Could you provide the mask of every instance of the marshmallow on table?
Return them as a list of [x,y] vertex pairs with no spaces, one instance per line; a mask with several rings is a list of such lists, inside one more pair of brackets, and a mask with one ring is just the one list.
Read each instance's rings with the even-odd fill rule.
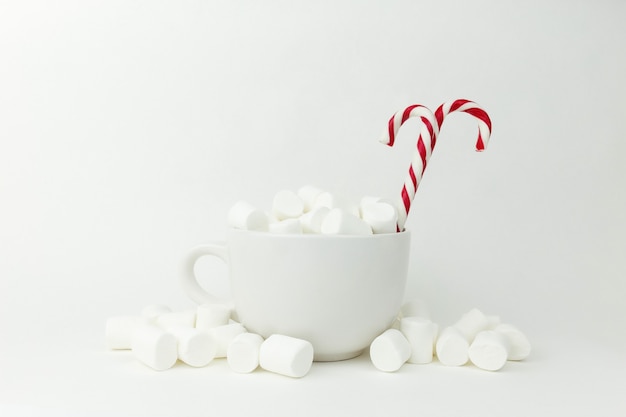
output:
[[509,345],[508,360],[512,360],[516,361],[525,359],[531,353],[531,346],[529,341],[525,335],[515,326],[508,324],[500,324],[494,328],[494,331],[506,337]]
[[477,334],[469,348],[468,353],[470,361],[479,368],[491,371],[496,371],[502,368],[505,364],[507,360],[509,349],[509,344],[507,338],[502,334],[492,330],[484,330]]
[[277,234],[301,234],[303,231],[302,225],[299,219],[295,218],[289,218],[281,221],[273,222],[269,224],[269,232]]
[[131,349],[131,343],[133,334],[138,327],[146,325],[150,323],[150,319],[140,316],[117,316],[106,319],[105,340],[107,348],[116,350],[121,349]]
[[133,335],[131,345],[132,351],[134,355],[139,361],[152,368],[159,371],[165,370],[171,368],[176,362],[178,358],[178,341],[174,335],[155,325],[146,325],[138,327]]
[[262,336],[254,333],[246,333],[248,332],[237,335],[228,346],[226,358],[231,370],[238,373],[249,373],[255,370],[259,365],[259,361],[260,347],[264,340]]
[[195,327],[196,317],[196,310],[195,309],[189,310],[175,312],[171,312],[162,314],[157,317],[155,323],[160,327],[166,330],[170,328],[179,327],[188,327],[192,328]]
[[196,367],[202,367],[207,365],[214,359],[217,347],[215,340],[210,335],[208,330],[201,330],[194,328],[184,327],[170,328],[168,331],[176,337],[178,345],[177,350],[178,359],[191,366]]
[[304,233],[313,233],[317,234],[321,233],[321,229],[323,221],[330,211],[328,207],[320,206],[314,208],[307,212],[302,215],[299,219]]
[[399,330],[393,329],[389,329],[374,339],[370,346],[370,358],[374,366],[381,371],[390,372],[396,372],[411,356],[411,346],[408,340]]
[[434,344],[436,339],[437,325],[428,319],[417,317],[406,317],[401,319],[400,324],[400,330],[410,344],[411,350],[411,355],[408,360],[409,363],[418,364],[424,364],[432,362]]
[[203,329],[207,330],[216,327],[228,324],[231,317],[232,309],[230,305],[215,303],[206,303],[198,306],[196,310],[196,318],[195,327],[198,329]]
[[453,326],[460,331],[469,343],[471,343],[478,332],[488,329],[490,322],[486,315],[476,308],[473,309],[464,314]]
[[141,311],[141,316],[147,318],[151,320],[155,320],[162,314],[169,313],[173,311],[167,306],[158,304],[148,305],[144,307]]
[[335,234],[358,235],[372,235],[372,230],[370,226],[360,218],[353,215],[342,209],[331,209],[322,222],[321,229],[322,234]]
[[305,340],[283,335],[274,334],[269,337],[261,344],[259,352],[259,363],[262,368],[268,371],[296,378],[302,377],[308,373],[312,365],[314,353],[313,347],[311,343]]
[[229,211],[228,216],[228,223],[231,227],[244,230],[267,231],[268,227],[269,219],[267,214],[245,201],[239,201],[233,205]]
[[395,233],[397,230],[397,212],[394,206],[384,202],[377,202],[373,203],[363,203],[360,210],[362,220],[369,224],[374,234],[383,233]]
[[318,196],[324,191],[314,186],[306,185],[297,190],[298,197],[302,200],[303,204],[304,212],[306,213],[312,209]]
[[223,358],[227,356],[227,350],[231,342],[240,334],[246,332],[245,327],[239,323],[232,323],[212,328],[207,330],[216,343],[216,349],[215,358]]
[[304,213],[304,203],[297,194],[289,190],[282,190],[274,195],[272,206],[272,214],[279,220],[283,220],[291,218],[297,218]]
[[461,366],[468,362],[469,356],[468,357],[469,342],[457,327],[453,326],[450,326],[443,329],[437,338],[436,345],[436,354],[439,361],[443,364],[449,366]]

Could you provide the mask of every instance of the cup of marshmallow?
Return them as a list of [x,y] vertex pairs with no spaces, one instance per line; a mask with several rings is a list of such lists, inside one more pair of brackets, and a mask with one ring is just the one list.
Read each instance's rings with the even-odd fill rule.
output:
[[[166,370],[179,363],[194,367],[205,367],[217,358],[225,358],[233,372],[248,373],[259,369],[297,378],[307,375],[314,361],[335,361],[353,358],[368,351],[374,368],[387,372],[395,372],[405,364],[424,364],[436,361],[446,366],[473,364],[477,368],[492,371],[500,370],[508,361],[525,359],[531,351],[528,339],[517,327],[500,321],[499,316],[483,314],[479,309],[472,309],[451,325],[441,328],[431,318],[423,302],[418,300],[404,301],[412,234],[398,225],[399,205],[391,200],[367,196],[354,203],[310,184],[295,191],[283,190],[275,193],[270,210],[263,210],[245,201],[239,201],[232,205],[227,217],[230,228],[227,241],[202,244],[191,249],[181,264],[180,278],[183,289],[197,307],[183,311],[173,311],[164,305],[157,304],[144,307],[138,314],[112,317],[107,320],[105,335],[107,347],[114,350],[131,350],[138,361],[155,370]],[[230,281],[231,299],[220,299],[200,287],[195,272],[196,261],[205,256],[215,257],[227,264],[228,276],[210,278]]]

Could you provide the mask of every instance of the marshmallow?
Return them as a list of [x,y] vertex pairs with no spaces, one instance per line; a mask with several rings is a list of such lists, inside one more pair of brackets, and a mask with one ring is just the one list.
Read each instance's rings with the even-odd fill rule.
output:
[[373,203],[377,203],[381,201],[381,199],[380,197],[370,196],[363,196],[360,201],[360,202],[359,206],[362,207],[367,204]]
[[304,203],[297,194],[289,190],[280,190],[274,197],[272,207],[272,213],[278,220],[282,220],[290,218],[297,218],[304,213]]
[[266,213],[258,209],[245,201],[239,201],[233,205],[229,211],[228,216],[228,225],[234,228],[247,230],[266,231],[268,230],[269,219]]
[[246,332],[244,326],[239,323],[232,323],[212,328],[208,330],[209,333],[216,343],[216,349],[215,358],[222,358],[227,356],[227,350],[231,342],[240,334]]
[[154,304],[156,305],[149,305],[144,307],[141,311],[141,316],[153,321],[157,319],[159,315],[172,312],[172,310],[167,306]]
[[194,310],[190,310],[175,312],[171,312],[162,314],[157,317],[155,323],[160,327],[166,330],[176,327],[188,327],[192,328],[195,327],[196,316],[196,312],[194,308]]
[[397,212],[394,206],[383,202],[377,202],[375,203],[366,203],[362,205],[360,211],[362,220],[369,224],[374,234],[383,233],[393,233],[397,231]]
[[211,337],[208,330],[202,330],[186,327],[180,327],[167,330],[176,337],[178,344],[177,354],[179,359],[185,363],[193,367],[202,367],[207,365],[214,359],[217,347],[216,343]]
[[107,318],[105,332],[105,341],[108,349],[131,349],[131,343],[133,334],[138,327],[149,324],[150,320],[141,316],[116,316]]
[[389,329],[374,339],[370,346],[370,358],[374,366],[381,371],[390,372],[396,372],[411,356],[411,345],[404,335],[399,330],[393,329]]
[[434,323],[427,319],[418,317],[407,317],[400,320],[400,330],[410,344],[411,350],[411,355],[408,360],[409,363],[418,364],[424,364],[432,362],[433,356],[433,350],[436,338],[437,327]]
[[525,359],[531,353],[531,346],[529,341],[525,335],[520,330],[514,326],[509,324],[500,324],[494,328],[494,331],[501,334],[506,337],[509,345],[509,350],[507,359],[516,361]]
[[440,363],[449,366],[462,366],[469,360],[468,353],[469,345],[468,341],[458,328],[454,326],[450,326],[445,328],[444,328],[437,338],[436,347],[436,354]]
[[274,334],[269,337],[261,344],[259,354],[259,363],[262,368],[268,371],[291,377],[298,378],[302,377],[308,373],[312,365],[314,353],[313,347],[311,343],[305,340],[283,335]]
[[330,209],[342,209],[356,217],[360,217],[359,205],[349,201],[345,198],[342,198],[336,195],[329,192],[321,192],[316,199],[313,207],[326,207]]
[[366,222],[342,209],[331,209],[330,211],[324,219],[322,223],[321,230],[322,234],[336,234],[359,235],[368,235],[372,234],[372,229]]
[[502,368],[505,364],[507,360],[509,349],[509,344],[507,338],[501,333],[491,330],[485,330],[478,333],[475,337],[468,351],[470,361],[476,366],[482,369],[492,371],[496,371]]
[[177,338],[174,335],[154,325],[147,325],[138,327],[133,335],[131,345],[132,351],[135,357],[141,362],[155,370],[162,371],[170,368],[176,363],[178,356]]
[[303,232],[302,225],[299,219],[295,218],[291,218],[276,222],[269,223],[269,232],[277,234],[300,234]]
[[318,196],[324,191],[314,186],[306,185],[297,190],[298,197],[302,200],[305,213],[312,209]]
[[206,303],[198,306],[196,310],[196,318],[195,327],[198,329],[203,329],[207,330],[216,327],[228,324],[231,316],[232,309],[230,305],[215,303]]
[[425,303],[420,299],[413,299],[406,302],[401,306],[400,313],[401,317],[418,317],[427,319],[431,319],[430,313]]
[[305,233],[313,233],[317,234],[321,233],[321,229],[323,221],[330,211],[330,209],[324,206],[320,206],[312,209],[301,216],[299,220],[302,226],[302,231]]
[[468,343],[472,342],[477,333],[488,328],[490,321],[481,311],[476,308],[474,308],[463,315],[453,326],[457,328],[464,336]]
[[231,370],[238,373],[249,373],[255,370],[259,364],[259,357],[260,347],[264,340],[262,336],[254,333],[241,333],[234,338],[228,346],[226,358]]

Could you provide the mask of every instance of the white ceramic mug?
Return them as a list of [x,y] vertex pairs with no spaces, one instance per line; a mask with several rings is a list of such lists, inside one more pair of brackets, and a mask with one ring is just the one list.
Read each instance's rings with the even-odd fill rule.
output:
[[198,303],[215,302],[216,298],[200,287],[194,274],[194,265],[199,258],[206,255],[215,256],[223,260],[229,267],[231,291],[238,320],[250,331],[268,337],[272,334],[282,334],[307,340],[313,344],[316,361],[330,361],[348,359],[359,355],[374,339],[391,325],[400,309],[404,294],[407,276],[410,242],[410,232],[371,235],[367,236],[301,234],[297,235],[285,235],[238,230],[232,230],[227,243],[201,245],[192,249],[183,263],[182,286],[193,301]]

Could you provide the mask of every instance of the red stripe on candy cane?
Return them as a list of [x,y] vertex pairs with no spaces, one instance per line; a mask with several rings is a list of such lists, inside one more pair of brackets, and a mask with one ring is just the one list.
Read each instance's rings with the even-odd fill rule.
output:
[[467,113],[478,119],[479,123],[479,130],[476,145],[476,150],[481,151],[485,149],[488,143],[491,133],[492,126],[490,118],[486,111],[484,110],[474,102],[464,99],[458,99],[442,104],[435,112],[435,116],[437,123],[438,130],[441,130],[441,127],[446,116],[453,112],[457,112],[458,111]]
[[421,132],[418,139],[416,152],[409,168],[409,172],[401,193],[401,202],[398,207],[398,219],[397,230],[402,232],[407,217],[410,210],[411,204],[431,153],[438,129],[435,117],[431,111],[424,106],[416,104],[408,107],[392,116],[388,123],[387,129],[380,141],[392,147],[399,128],[408,120],[413,117],[418,117],[422,122]]
[[418,104],[410,106],[392,116],[388,123],[387,129],[380,141],[392,147],[399,129],[410,117],[419,117],[422,122],[422,126],[417,143],[417,148],[410,166],[408,175],[401,192],[401,201],[398,207],[398,215],[397,232],[402,231],[410,210],[412,202],[434,147],[445,117],[451,113],[458,111],[468,113],[479,120],[479,130],[476,145],[476,150],[480,151],[484,150],[490,138],[492,125],[490,118],[485,110],[472,101],[464,99],[459,99],[441,104],[434,114],[426,107]]

